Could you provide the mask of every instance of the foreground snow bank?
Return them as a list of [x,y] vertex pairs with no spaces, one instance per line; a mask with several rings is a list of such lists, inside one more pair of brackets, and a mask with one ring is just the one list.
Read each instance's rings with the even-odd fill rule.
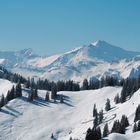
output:
[[135,132],[137,133],[126,134],[128,135],[119,134],[115,133],[111,134],[110,133],[109,140],[140,140],[140,132]]

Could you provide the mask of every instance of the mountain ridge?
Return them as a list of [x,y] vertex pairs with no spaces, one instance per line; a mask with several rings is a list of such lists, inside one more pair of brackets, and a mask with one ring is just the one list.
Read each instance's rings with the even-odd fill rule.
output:
[[104,41],[99,40],[95,42],[88,45],[85,45],[62,54],[58,54],[50,56],[51,57],[43,56],[43,57],[38,55],[30,48],[19,51],[13,52],[15,51],[1,52],[0,53],[0,63],[10,70],[15,71],[25,76],[29,76],[41,78],[47,78],[51,80],[57,81],[58,80],[67,80],[71,79],[76,81],[80,81],[84,79],[85,78],[89,78],[94,77],[99,78],[104,75],[113,75],[120,78],[120,77],[124,78],[136,76],[140,74],[140,70],[139,66],[140,60],[139,55],[140,57],[140,52],[138,52],[128,51],[110,44]]

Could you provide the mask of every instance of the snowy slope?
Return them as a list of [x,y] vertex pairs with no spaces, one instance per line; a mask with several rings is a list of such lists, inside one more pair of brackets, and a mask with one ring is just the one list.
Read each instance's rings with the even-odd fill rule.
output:
[[30,60],[26,62],[28,63],[26,64],[36,67],[45,67],[49,65],[55,61],[60,55],[52,55],[54,56],[46,57],[39,57],[38,59],[38,57]]
[[[45,140],[49,140],[52,132],[58,140],[69,140],[70,136],[82,139],[84,139],[85,135],[85,133],[88,127],[92,126],[92,113],[93,105],[98,99],[97,107],[100,108],[104,107],[105,102],[107,98],[111,98],[113,101],[113,98],[117,93],[121,91],[121,88],[116,88],[108,87],[102,89],[93,91],[67,92],[62,92],[58,93],[61,94],[65,95],[65,100],[64,104],[60,104],[58,101],[55,103],[48,103],[41,100],[35,100],[35,101],[31,103],[27,102],[25,98],[28,91],[24,91],[24,95],[25,96],[20,99],[15,99],[10,102],[4,107],[3,107],[1,112],[0,113],[0,139],[5,140],[16,140],[14,139],[23,140],[40,140],[38,139]],[[41,91],[39,92],[40,96],[44,97],[46,91]],[[105,98],[100,98],[103,97]]]
[[133,123],[135,110],[138,105],[140,101],[140,90],[133,95],[131,99],[122,104],[115,105],[113,101],[116,94],[121,92],[122,87],[106,87],[101,89],[95,90],[84,91],[74,92],[59,92],[59,94],[63,94],[65,97],[64,104],[59,103],[59,100],[56,100],[56,102],[51,101],[46,103],[42,98],[44,98],[46,91],[39,90],[39,94],[40,98],[31,102],[32,103],[27,102],[27,96],[29,92],[29,89],[24,89],[22,98],[18,98],[11,101],[0,111],[0,140],[16,140],[14,139],[22,140],[40,140],[38,139],[45,140],[50,140],[51,133],[53,133],[57,140],[69,140],[70,136],[74,138],[79,138],[80,140],[84,140],[86,132],[88,128],[93,126],[93,119],[92,115],[93,107],[94,103],[96,103],[98,111],[101,109],[104,109],[107,97],[111,100],[111,105],[112,109],[106,113],[104,110],[104,118],[103,122],[100,126],[102,129],[107,121],[109,125],[109,130],[112,127],[114,120],[120,119],[124,113],[128,118],[131,125],[127,128],[126,135],[111,134],[108,139],[111,140],[123,140],[123,138],[126,140],[133,140],[134,135],[138,139],[140,133],[132,134]]

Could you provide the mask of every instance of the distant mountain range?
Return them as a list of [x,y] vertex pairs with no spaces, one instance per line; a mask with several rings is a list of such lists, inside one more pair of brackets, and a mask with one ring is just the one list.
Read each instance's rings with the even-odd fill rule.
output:
[[139,73],[140,75],[140,52],[136,52],[128,51],[110,44],[104,41],[99,41],[94,42],[88,45],[77,48],[71,51],[67,52],[63,54],[54,55],[49,57],[40,56],[34,53],[35,52],[31,49],[27,49],[19,51],[14,52],[6,51],[1,51],[0,54],[0,64],[4,66],[8,69],[14,72],[19,73],[27,77],[28,76],[39,77],[44,79],[45,78],[56,81],[59,80],[67,80],[71,79],[76,81],[80,81],[84,79],[85,78],[99,78],[105,75],[111,75],[115,77],[121,78],[122,76],[123,78],[130,77],[136,77]]

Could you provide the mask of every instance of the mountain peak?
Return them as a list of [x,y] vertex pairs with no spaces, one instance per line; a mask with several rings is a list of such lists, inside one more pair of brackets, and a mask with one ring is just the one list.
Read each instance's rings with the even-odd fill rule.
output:
[[28,57],[33,57],[37,56],[32,48],[28,48],[24,49],[20,51],[16,52],[20,55],[22,55]]
[[92,43],[90,43],[94,46],[98,47],[103,45],[108,44],[108,43],[102,40],[98,40],[96,41]]
[[19,52],[22,54],[30,54],[34,52],[32,48],[27,48],[22,50]]

